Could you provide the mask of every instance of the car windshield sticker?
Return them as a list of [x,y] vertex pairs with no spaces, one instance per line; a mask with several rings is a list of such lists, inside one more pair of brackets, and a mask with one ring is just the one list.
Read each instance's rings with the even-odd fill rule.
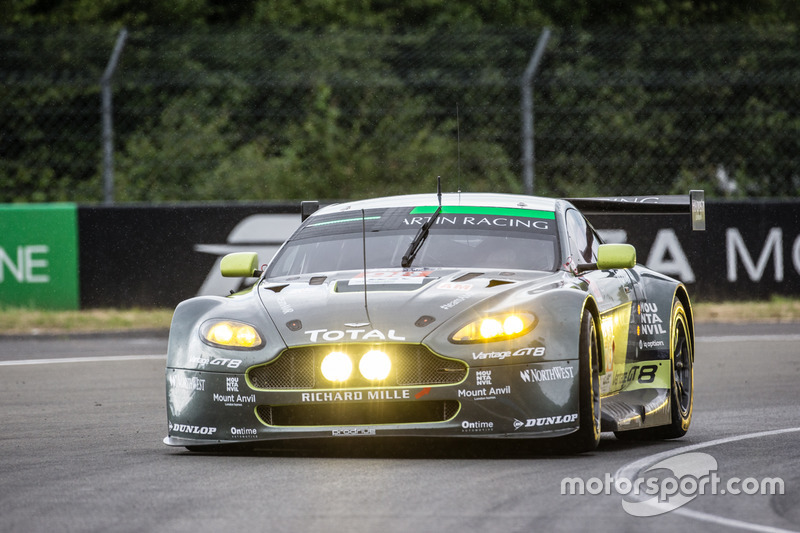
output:
[[362,220],[367,221],[377,220],[381,218],[380,216],[372,216],[368,217],[364,217],[363,219],[360,217],[326,221],[309,224],[310,227],[315,227],[341,223],[350,222],[361,222]]
[[[486,207],[460,206],[443,206],[441,213],[446,214],[481,215],[512,217],[537,218],[554,220],[555,216],[553,211],[534,210],[514,208]],[[412,209],[410,215],[427,214],[432,214],[439,206],[419,206]]]

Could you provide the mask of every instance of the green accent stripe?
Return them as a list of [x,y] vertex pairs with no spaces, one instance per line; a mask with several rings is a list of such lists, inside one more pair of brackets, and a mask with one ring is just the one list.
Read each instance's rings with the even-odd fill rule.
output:
[[[361,221],[363,217],[355,217],[357,218],[352,218],[337,220],[322,222],[315,223],[309,225],[313,227],[348,222]],[[368,217],[364,217],[363,220],[373,220],[380,219],[380,216],[372,216]]]
[[[499,216],[513,216],[517,217],[546,219],[555,220],[554,212],[548,211],[513,208],[485,207],[459,206],[443,206],[441,213],[446,214],[492,215]],[[439,206],[419,206],[412,209],[410,215],[425,214],[433,214]]]

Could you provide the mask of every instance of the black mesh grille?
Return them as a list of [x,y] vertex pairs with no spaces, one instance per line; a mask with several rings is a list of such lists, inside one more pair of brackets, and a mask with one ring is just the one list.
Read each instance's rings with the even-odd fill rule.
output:
[[396,385],[429,385],[458,383],[466,377],[467,368],[465,363],[458,361],[445,359],[437,356],[422,346],[406,345],[397,345],[394,353],[393,364],[396,374]]
[[315,373],[314,354],[310,348],[299,348],[286,351],[273,362],[267,365],[252,368],[248,371],[249,379],[255,389],[292,389],[313,388],[315,383]]
[[[359,345],[337,346],[336,350],[345,352],[350,356],[354,367],[353,377],[346,383],[340,384],[337,388],[376,386],[386,387],[397,386],[415,386],[454,384],[463,381],[466,377],[468,367],[465,362],[440,357],[421,345],[411,345],[398,344],[377,347],[389,354],[392,361],[392,371],[386,381],[377,384],[369,382],[358,376],[358,362],[362,354],[375,347],[371,345]],[[334,349],[330,346],[288,348],[272,362],[248,369],[248,375],[250,382],[254,388],[263,390],[331,388],[331,384],[320,375],[319,370],[322,359]]]
[[257,406],[257,413],[264,425],[277,426],[340,426],[401,424],[442,422],[452,419],[458,412],[460,405],[458,401],[452,400],[430,401],[373,402],[300,405],[283,405],[277,406],[261,405]]

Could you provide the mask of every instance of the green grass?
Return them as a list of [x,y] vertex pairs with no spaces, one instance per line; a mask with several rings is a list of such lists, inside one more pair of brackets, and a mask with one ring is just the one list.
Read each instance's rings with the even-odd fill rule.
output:
[[693,303],[696,322],[800,322],[800,299],[774,296],[768,301],[733,302],[717,303],[705,302]]
[[62,311],[8,308],[2,308],[0,312],[0,335],[21,334],[100,332],[140,330],[168,330],[174,309],[94,309],[75,311]]

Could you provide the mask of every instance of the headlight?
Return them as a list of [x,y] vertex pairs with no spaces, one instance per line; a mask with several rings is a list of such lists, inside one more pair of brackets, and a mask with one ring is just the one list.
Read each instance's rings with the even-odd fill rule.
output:
[[352,363],[349,357],[345,354],[341,352],[330,352],[323,360],[321,364],[321,371],[324,377],[330,381],[335,382],[344,382],[350,377],[352,370]]
[[391,369],[391,361],[388,355],[384,352],[377,350],[371,350],[362,356],[359,365],[359,370],[364,378],[371,381],[384,381],[388,376]]
[[456,343],[468,343],[491,342],[511,339],[526,334],[536,326],[536,317],[532,313],[520,312],[493,315],[474,321],[464,326],[451,336],[450,341]]
[[264,343],[257,330],[251,325],[236,321],[230,320],[211,320],[204,322],[200,329],[200,334],[203,341],[214,346],[233,349],[255,349],[260,347]]

